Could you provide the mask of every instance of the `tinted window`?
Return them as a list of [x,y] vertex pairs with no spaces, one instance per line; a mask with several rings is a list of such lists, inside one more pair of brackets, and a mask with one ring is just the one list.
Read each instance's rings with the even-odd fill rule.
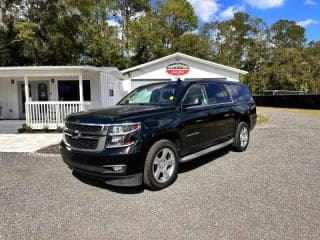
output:
[[[64,81],[58,81],[58,90],[59,100],[70,101],[78,101],[80,100],[79,93],[79,81],[77,80],[68,80]],[[90,101],[91,99],[90,80],[83,80],[83,92],[84,100],[86,101]]]
[[190,104],[198,100],[201,100],[201,105],[207,105],[208,103],[208,98],[205,87],[204,85],[195,84],[197,85],[192,85],[189,89],[184,99],[184,103]]
[[229,89],[234,101],[247,101],[251,99],[251,94],[249,90],[245,85],[239,84],[232,84],[228,85]]
[[217,104],[231,102],[231,99],[229,94],[226,88],[223,84],[217,84],[211,83],[207,85],[207,94],[209,99],[209,103],[212,104]]

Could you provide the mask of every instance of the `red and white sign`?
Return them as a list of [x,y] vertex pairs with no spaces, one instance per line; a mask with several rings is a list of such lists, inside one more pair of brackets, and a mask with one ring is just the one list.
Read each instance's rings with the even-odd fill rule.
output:
[[166,72],[171,75],[176,76],[180,76],[188,74],[190,72],[190,68],[187,64],[181,63],[175,63],[168,65],[166,69]]

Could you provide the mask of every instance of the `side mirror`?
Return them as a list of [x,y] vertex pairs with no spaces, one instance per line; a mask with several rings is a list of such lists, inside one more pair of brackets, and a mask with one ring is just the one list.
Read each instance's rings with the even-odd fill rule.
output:
[[186,98],[184,101],[182,106],[184,107],[182,108],[186,108],[194,106],[198,106],[202,105],[202,100],[199,98],[195,98],[189,97],[190,98]]

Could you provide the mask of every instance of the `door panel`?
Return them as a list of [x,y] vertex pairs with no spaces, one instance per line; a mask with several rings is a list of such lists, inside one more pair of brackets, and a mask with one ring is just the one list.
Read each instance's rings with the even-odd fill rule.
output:
[[209,121],[209,117],[210,107],[208,104],[208,98],[206,92],[205,85],[201,84],[193,84],[188,90],[184,98],[183,103],[191,103],[196,99],[199,105],[187,107],[183,107],[182,112],[182,120],[183,124],[182,129],[182,155],[185,155],[196,152],[207,147],[209,139],[208,131],[210,122]]
[[224,141],[232,137],[233,137],[235,129],[236,123],[235,116],[233,112],[232,111],[232,104],[227,104],[223,105],[220,105],[212,106],[212,108],[209,115],[211,124],[210,131],[209,130],[211,142],[212,144],[216,144]]
[[209,127],[210,122],[209,121],[209,115],[210,107],[206,106],[207,107],[198,107],[190,108],[186,110],[182,113],[183,124],[181,133],[182,139],[182,144],[181,148],[182,152],[182,156],[190,154],[198,151],[207,147],[209,143],[208,142],[209,136],[208,131],[210,130]]
[[209,133],[212,144],[216,144],[226,140],[233,136],[234,134],[236,123],[235,115],[232,109],[233,105],[232,99],[225,86],[221,83],[209,83],[206,87],[209,103],[212,105],[209,116],[211,124]]

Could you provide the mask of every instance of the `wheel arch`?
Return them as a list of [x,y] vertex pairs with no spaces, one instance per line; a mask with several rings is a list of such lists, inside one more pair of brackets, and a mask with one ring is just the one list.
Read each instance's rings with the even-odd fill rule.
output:
[[241,115],[240,115],[238,120],[238,124],[241,122],[245,122],[248,126],[250,130],[251,127],[251,120],[249,115],[247,114],[243,114]]
[[160,133],[150,138],[150,140],[147,145],[146,148],[148,149],[156,142],[163,139],[168,140],[175,144],[177,147],[178,154],[180,155],[181,147],[181,137],[178,131],[170,131],[166,132]]

